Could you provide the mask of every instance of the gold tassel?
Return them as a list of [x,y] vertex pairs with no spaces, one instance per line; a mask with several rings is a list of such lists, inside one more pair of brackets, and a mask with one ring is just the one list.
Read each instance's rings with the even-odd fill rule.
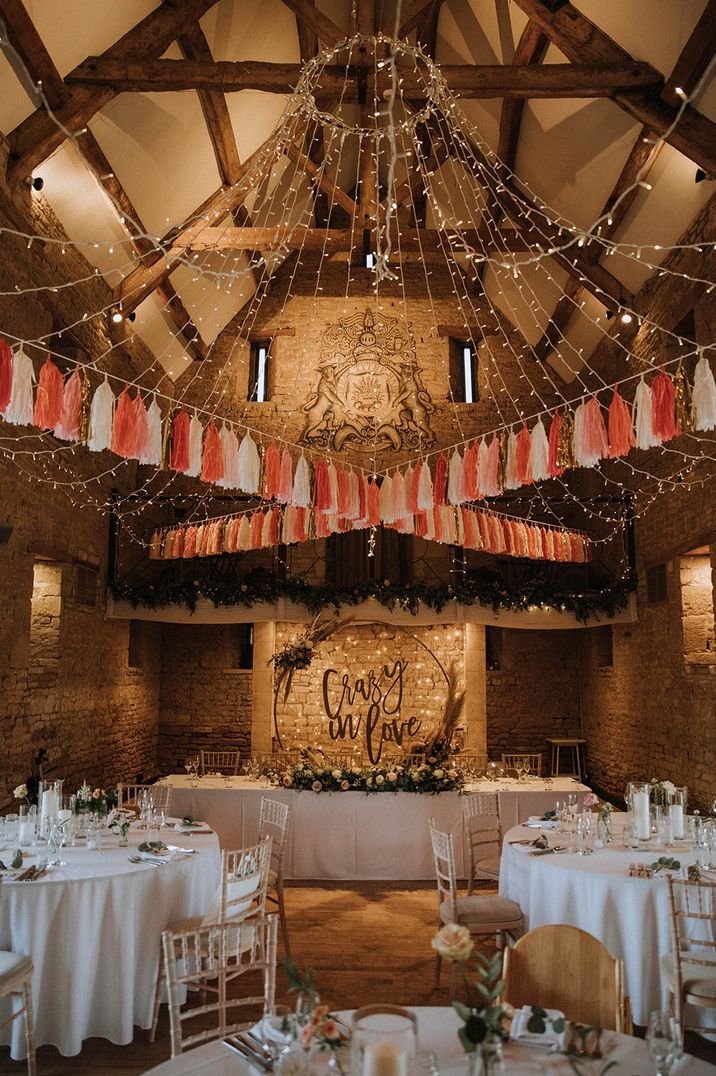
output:
[[690,433],[693,428],[691,412],[691,387],[683,368],[683,359],[678,364],[674,379],[675,385],[675,412],[677,424],[681,433]]
[[506,468],[508,451],[509,437],[509,432],[506,428],[500,432],[499,439],[499,453],[498,480],[500,488],[504,488],[504,483]]
[[84,370],[79,370],[81,382],[82,397],[80,431],[80,438],[82,442],[86,444],[90,438],[90,416],[91,412],[90,401],[90,385],[89,380]]
[[162,445],[160,469],[167,469],[171,461],[172,442],[173,416],[170,410],[165,417],[163,425],[162,438]]
[[573,443],[574,423],[572,413],[566,408],[561,417],[557,455],[557,462],[558,466],[564,469],[572,468],[575,464],[574,460]]

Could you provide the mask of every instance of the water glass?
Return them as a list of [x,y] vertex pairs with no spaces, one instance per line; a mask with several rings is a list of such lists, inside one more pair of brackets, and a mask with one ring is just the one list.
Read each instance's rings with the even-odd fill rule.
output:
[[676,1058],[679,1048],[679,1044],[676,1040],[673,1017],[667,1012],[651,1011],[645,1036],[649,1055],[656,1068],[657,1076],[667,1076]]
[[593,853],[594,849],[594,832],[593,813],[584,811],[577,819],[576,825],[577,853],[580,855],[589,855]]
[[267,1053],[275,1063],[281,1054],[290,1049],[295,1037],[296,1026],[294,1012],[286,1005],[275,1005],[265,1012],[261,1021],[260,1028],[261,1040]]

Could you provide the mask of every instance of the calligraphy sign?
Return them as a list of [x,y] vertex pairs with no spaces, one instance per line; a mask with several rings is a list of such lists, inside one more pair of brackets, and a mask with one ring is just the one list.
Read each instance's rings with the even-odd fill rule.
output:
[[348,671],[339,676],[338,670],[328,668],[323,675],[323,704],[329,723],[329,735],[332,740],[356,740],[360,735],[363,739],[368,756],[372,764],[378,764],[385,744],[390,743],[403,747],[407,739],[415,739],[423,723],[414,715],[403,720],[401,712],[404,690],[404,678],[409,662],[398,658],[391,666],[386,663],[378,673],[371,669],[368,674],[353,678]]

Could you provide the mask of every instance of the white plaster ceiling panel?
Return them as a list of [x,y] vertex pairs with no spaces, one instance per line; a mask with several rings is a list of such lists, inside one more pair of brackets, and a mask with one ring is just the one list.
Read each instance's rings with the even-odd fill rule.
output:
[[65,75],[89,55],[99,55],[116,42],[153,10],[159,6],[159,0],[125,0],[110,2],[103,0],[24,0],[27,11],[61,75]]
[[608,327],[614,322],[608,322],[605,317],[605,309],[600,302],[585,290],[576,302],[575,311],[568,324],[563,330],[557,349],[550,356],[548,360],[550,366],[567,382],[572,381],[596,346],[600,344],[608,332]]
[[530,343],[534,344],[541,338],[548,320],[562,293],[562,288],[567,277],[566,272],[548,260],[540,265],[524,268],[516,281],[510,271],[490,263],[484,275],[484,288],[487,299],[513,323]]
[[171,277],[172,282],[205,342],[211,343],[219,333],[254,292],[253,278],[248,268],[246,257],[233,250],[203,255],[197,262],[195,268],[187,264],[180,265]]
[[296,18],[282,0],[240,0],[240,4],[232,0],[221,0],[201,18],[201,25],[215,60],[250,60],[295,63],[299,63],[299,50]]
[[614,0],[573,0],[574,5],[637,60],[649,62],[668,77],[690,34],[705,8],[706,0],[630,0],[626,3]]
[[35,106],[31,98],[24,88],[22,83],[4,53],[0,51],[0,86],[2,90],[0,94],[0,132],[8,134],[28,115],[34,110]]
[[107,196],[71,143],[66,141],[37,171],[44,179],[43,195],[67,232],[80,247],[81,252],[93,266],[97,266],[106,275],[109,284],[115,286],[134,266],[133,254],[127,239],[127,232],[119,221],[119,215]]
[[132,325],[132,332],[137,334],[147,346],[159,364],[175,379],[192,361],[187,354],[180,337],[176,336],[176,327],[169,320],[162,301],[157,293],[153,293],[137,308],[135,321]]
[[219,174],[197,95],[191,92],[180,93],[124,94],[111,101],[90,126],[121,183],[148,230],[159,236],[192,214],[201,203],[220,186]]
[[604,99],[558,100],[531,100],[524,112],[515,170],[520,181],[536,193],[552,209],[580,227],[588,227],[599,215],[621,171],[641,127],[612,102]]

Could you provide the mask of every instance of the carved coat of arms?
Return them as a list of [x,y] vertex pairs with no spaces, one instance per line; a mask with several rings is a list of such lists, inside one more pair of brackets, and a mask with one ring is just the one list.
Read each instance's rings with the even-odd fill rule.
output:
[[340,450],[348,441],[380,449],[424,449],[436,441],[428,418],[435,408],[422,382],[409,332],[397,319],[375,315],[368,309],[364,313],[345,318],[327,329],[321,353],[318,385],[303,407],[306,419],[301,441],[329,449]]

